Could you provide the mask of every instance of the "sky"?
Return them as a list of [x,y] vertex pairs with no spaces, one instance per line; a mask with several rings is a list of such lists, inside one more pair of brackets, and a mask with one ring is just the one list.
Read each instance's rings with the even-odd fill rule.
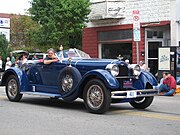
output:
[[0,13],[6,13],[21,14],[25,14],[25,11],[30,8],[30,4],[29,1],[31,0],[0,0]]

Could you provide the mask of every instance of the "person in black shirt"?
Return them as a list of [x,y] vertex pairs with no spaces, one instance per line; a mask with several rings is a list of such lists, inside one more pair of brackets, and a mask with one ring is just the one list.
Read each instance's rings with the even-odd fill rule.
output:
[[58,60],[58,59],[55,55],[54,49],[50,48],[51,49],[48,49],[47,53],[48,51],[48,58],[47,56],[44,60],[44,64],[51,64],[53,62],[57,62]]

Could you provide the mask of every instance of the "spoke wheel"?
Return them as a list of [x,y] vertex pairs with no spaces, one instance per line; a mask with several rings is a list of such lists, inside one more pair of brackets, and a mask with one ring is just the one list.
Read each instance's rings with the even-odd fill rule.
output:
[[72,89],[73,85],[73,79],[71,75],[68,74],[66,75],[65,76],[62,80],[62,89],[64,92],[68,92]]
[[87,92],[87,101],[89,105],[92,109],[99,109],[100,108],[102,104],[104,99],[104,95],[103,91],[101,87],[97,85],[93,85],[90,87],[89,88]]
[[[132,106],[137,109],[144,109],[150,106],[154,98],[154,96],[150,96],[152,97],[142,97],[136,98],[130,102],[131,106]],[[151,86],[147,86],[146,89],[150,89],[153,87]]]
[[18,81],[16,77],[13,75],[12,75],[8,77],[6,85],[6,94],[9,100],[12,101],[16,102],[20,100],[22,98],[22,94],[20,94],[19,89]]
[[144,97],[142,98],[138,98],[130,102],[130,103],[134,108],[139,109],[144,109],[151,105],[152,101],[153,101],[154,97]]
[[94,80],[90,80],[86,85],[83,92],[83,97],[85,104],[86,107],[89,112],[99,114],[103,113],[107,111],[110,105],[111,101],[111,97],[110,90],[108,90],[102,81],[97,79],[92,79]]
[[18,88],[17,83],[15,79],[11,79],[8,83],[7,88],[8,86],[7,90],[8,88],[8,95],[12,98],[13,98],[17,95],[18,91],[16,90],[18,89],[17,86]]
[[59,74],[58,81],[57,81],[59,89],[59,93],[61,94],[63,99],[66,101],[70,102],[73,101],[78,98],[78,87],[77,87],[82,78],[80,73],[78,69],[74,67],[68,67],[70,66],[63,68]]

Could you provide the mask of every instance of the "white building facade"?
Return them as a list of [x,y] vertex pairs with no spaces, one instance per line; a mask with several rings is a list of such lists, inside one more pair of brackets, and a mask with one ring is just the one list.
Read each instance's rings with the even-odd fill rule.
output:
[[[158,67],[158,48],[165,46],[179,46],[180,42],[180,0],[124,0],[90,0],[92,4],[91,7],[92,10],[89,16],[89,22],[83,32],[83,50],[89,53],[92,57],[107,58],[115,58],[119,54],[123,55],[123,57],[129,59],[133,63],[137,63],[137,56],[141,60],[145,61],[152,71],[157,72]],[[134,41],[133,24],[133,11],[139,11],[140,33],[140,40],[138,43],[138,49],[137,46],[137,42]]]

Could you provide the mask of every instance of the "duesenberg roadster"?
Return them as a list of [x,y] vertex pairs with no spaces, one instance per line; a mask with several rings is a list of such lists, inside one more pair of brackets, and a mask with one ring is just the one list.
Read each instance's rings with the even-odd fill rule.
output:
[[21,100],[23,94],[28,94],[41,95],[48,96],[52,98],[60,98],[66,101],[73,101],[78,98],[82,98],[84,100],[85,106],[89,112],[94,113],[100,114],[106,112],[110,106],[111,103],[117,103],[128,102],[135,108],[140,109],[144,109],[148,107],[152,102],[154,97],[157,93],[157,90],[153,89],[153,86],[157,86],[157,82],[154,76],[150,73],[146,71],[142,71],[139,65],[133,67],[129,67],[125,62],[120,59],[100,59],[90,58],[89,55],[77,49],[72,49],[68,50],[64,50],[64,59],[60,60],[57,62],[46,65],[42,61],[36,60],[31,60],[26,62],[25,67],[21,68],[12,67],[4,72],[3,77],[2,75],[1,85],[6,86],[6,92],[7,96],[10,101],[17,102]]

